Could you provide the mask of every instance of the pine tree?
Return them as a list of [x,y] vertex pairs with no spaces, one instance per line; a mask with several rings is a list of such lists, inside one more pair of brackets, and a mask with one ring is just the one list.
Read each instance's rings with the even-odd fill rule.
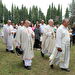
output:
[[35,24],[38,19],[38,8],[34,6],[32,8],[31,18],[32,16],[32,22]]
[[28,19],[28,9],[22,5],[21,9],[19,10],[20,20],[21,21]]
[[31,16],[32,12],[31,8],[30,7],[29,12],[28,16],[30,16],[28,18],[30,19],[28,20],[32,22],[32,14]]
[[4,16],[3,14],[4,19],[4,23],[7,23],[8,19],[8,11],[5,5],[3,8],[4,12]]
[[8,11],[8,20],[11,20],[12,19],[11,12],[12,11]]
[[57,12],[58,22],[56,23],[61,24],[62,20],[62,6],[61,8],[59,3]]
[[72,3],[70,5],[70,9],[71,13],[70,22],[72,25],[75,21],[75,0],[72,0]]
[[11,19],[13,22],[14,18],[14,7],[12,2],[11,13],[11,17],[12,17]]
[[62,22],[62,7],[61,5],[60,16],[60,25]]
[[49,7],[47,11],[46,20],[46,24],[48,21],[51,17],[51,8],[49,4]]
[[52,2],[51,11],[51,19],[54,19],[54,12],[53,9],[54,11],[54,6]]
[[39,15],[39,23],[42,19],[43,20],[45,21],[45,17],[43,11],[42,13],[41,8],[39,8],[39,13],[38,11]]
[[14,24],[19,23],[20,19],[19,14],[19,8],[18,7],[14,7],[14,17],[13,22],[16,23]]
[[69,11],[67,7],[66,9],[65,18],[69,18]]
[[0,23],[4,22],[3,21],[3,17],[4,13],[2,1],[0,0]]

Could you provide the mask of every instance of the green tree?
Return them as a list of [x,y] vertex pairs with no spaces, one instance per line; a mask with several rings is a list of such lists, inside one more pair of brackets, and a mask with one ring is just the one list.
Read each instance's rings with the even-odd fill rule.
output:
[[11,13],[11,17],[12,17],[11,19],[13,22],[14,18],[14,7],[12,2]]
[[29,21],[32,21],[32,14],[31,16],[32,12],[32,9],[30,7],[29,12],[28,17],[29,15],[28,19],[29,17]]
[[58,20],[57,23],[60,24],[61,24],[62,20],[62,6],[61,8],[59,3],[57,11]]
[[32,9],[31,18],[32,16],[32,22],[35,24],[38,19],[38,8],[35,6],[33,6]]
[[23,10],[24,11],[23,16],[24,16],[24,20],[28,19],[28,10],[25,6]]
[[3,21],[3,5],[1,0],[0,2],[0,23],[4,22]]
[[44,14],[41,10],[41,8],[39,8],[39,21],[44,20],[45,22],[45,18]]
[[19,23],[20,20],[18,19],[20,19],[19,14],[19,8],[18,7],[14,7],[14,17],[13,22],[15,23]]
[[71,26],[75,21],[75,0],[72,0],[72,3],[70,5],[70,10],[69,8],[70,11],[71,16],[70,14],[70,20]]
[[8,11],[8,19],[11,20],[12,20],[12,18],[11,11]]
[[66,9],[65,18],[69,18],[69,11],[67,7]]
[[22,5],[21,9],[19,10],[20,20],[20,21],[28,19],[28,12],[27,8]]
[[4,16],[3,14],[4,19],[4,23],[7,23],[8,19],[8,14],[9,14],[7,9],[5,5],[3,8],[3,12]]
[[60,16],[60,23],[62,23],[62,7],[61,5]]
[[48,21],[51,17],[51,8],[49,4],[49,7],[47,11],[46,20],[46,24]]
[[52,2],[51,11],[51,17],[49,18],[54,19],[54,6]]

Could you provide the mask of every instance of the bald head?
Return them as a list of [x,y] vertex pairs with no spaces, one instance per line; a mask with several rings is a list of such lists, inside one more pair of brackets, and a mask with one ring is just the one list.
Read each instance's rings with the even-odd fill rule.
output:
[[63,19],[62,24],[66,27],[68,27],[69,23],[69,19]]
[[9,20],[7,21],[8,25],[11,25],[11,20]]
[[63,19],[62,23],[67,22],[69,22],[69,19]]
[[28,20],[25,20],[24,22],[24,26],[29,27],[29,25],[32,23]]
[[30,23],[28,24],[32,23],[28,20],[26,20],[25,23]]

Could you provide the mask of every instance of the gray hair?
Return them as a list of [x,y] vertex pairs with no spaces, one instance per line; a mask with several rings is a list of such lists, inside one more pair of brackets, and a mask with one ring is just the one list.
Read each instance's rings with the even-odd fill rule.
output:
[[54,22],[53,19],[49,19],[48,22],[48,23],[53,22]]

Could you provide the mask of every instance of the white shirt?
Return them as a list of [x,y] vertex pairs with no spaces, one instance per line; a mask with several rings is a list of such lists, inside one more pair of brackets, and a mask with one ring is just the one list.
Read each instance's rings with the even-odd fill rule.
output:
[[41,33],[43,33],[46,26],[46,24],[42,24],[44,25],[40,24],[40,29]]

